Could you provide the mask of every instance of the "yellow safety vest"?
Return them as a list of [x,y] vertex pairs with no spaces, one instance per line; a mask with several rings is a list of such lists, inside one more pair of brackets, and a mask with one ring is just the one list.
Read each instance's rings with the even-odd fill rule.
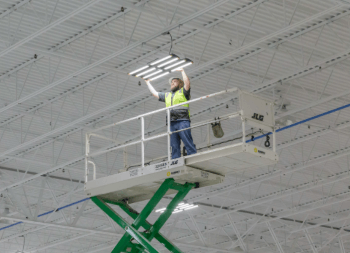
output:
[[[183,90],[184,88],[179,89],[181,90],[176,91],[174,96],[173,97],[171,92],[167,92],[165,95],[165,101],[166,107],[171,107],[169,106],[175,105],[188,101],[185,96]],[[190,117],[189,104],[185,104],[181,106],[188,108],[187,109]],[[174,110],[176,110],[175,108]]]

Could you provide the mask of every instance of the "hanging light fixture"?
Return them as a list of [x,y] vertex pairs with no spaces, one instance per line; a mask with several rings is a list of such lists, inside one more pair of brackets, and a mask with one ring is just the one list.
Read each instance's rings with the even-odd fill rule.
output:
[[185,64],[175,68],[170,71],[172,72],[178,70],[176,69],[184,68],[188,66],[192,65],[192,62],[189,62]]
[[156,69],[157,68],[152,67],[154,68],[150,68],[145,71],[142,72],[138,74],[136,74],[136,77],[140,77]]
[[172,57],[174,56],[172,55],[168,55],[170,56],[167,56],[159,60],[157,60],[151,63],[150,65],[152,65],[152,66],[159,63]]
[[172,59],[168,61],[166,61],[166,62],[159,65],[156,67],[160,68],[167,65],[171,63],[179,60],[179,58],[174,58],[176,59]]
[[167,56],[160,59],[157,59],[148,64],[147,65],[140,68],[129,73],[127,74],[129,75],[142,78],[143,79],[149,79],[152,81],[169,74],[177,69],[182,68],[184,68],[193,64],[193,63],[190,59],[184,58],[186,59],[180,59],[177,55],[173,54],[171,54]]
[[144,76],[144,79],[146,79],[159,73],[163,72],[163,70],[159,70],[155,72],[154,72],[151,74]]
[[129,73],[127,74],[131,75],[135,75],[134,74],[147,68],[149,68],[149,65],[142,67],[136,70]]
[[170,72],[166,72],[162,74],[155,77],[153,77],[149,80],[153,80],[152,81],[164,76],[170,74]]
[[176,66],[185,62],[186,62],[186,60],[182,60],[178,62],[176,62],[176,63],[166,67],[164,68],[167,69],[172,68]]

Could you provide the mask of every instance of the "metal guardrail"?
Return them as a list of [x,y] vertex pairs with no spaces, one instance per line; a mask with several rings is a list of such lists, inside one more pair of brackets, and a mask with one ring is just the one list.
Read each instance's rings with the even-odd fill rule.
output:
[[[238,87],[226,90],[222,91],[198,98],[182,103],[172,106],[164,108],[147,113],[125,120],[104,126],[86,133],[85,165],[85,183],[88,182],[88,178],[89,172],[88,165],[89,163],[93,165],[93,180],[97,179],[96,178],[96,166],[93,162],[89,160],[89,156],[90,157],[101,155],[114,150],[125,148],[132,145],[141,144],[141,167],[145,167],[145,152],[144,143],[152,140],[167,136],[167,160],[170,161],[171,159],[171,153],[170,138],[171,134],[193,128],[199,127],[204,125],[208,125],[218,120],[209,120],[199,123],[195,124],[188,128],[172,132],[170,130],[170,111],[174,108],[178,107],[182,105],[193,103],[199,101],[228,93],[238,92],[239,91]],[[121,145],[116,141],[98,134],[96,132],[129,122],[134,120],[141,120],[141,137],[139,140],[127,143]],[[163,111],[166,111],[167,115],[167,132],[163,133],[145,139],[145,128],[144,117],[152,115]],[[92,136],[118,144],[117,146],[108,149],[90,153],[90,139]],[[242,110],[233,113],[222,116],[220,120],[230,119],[235,117],[242,116]],[[246,142],[245,125],[245,121],[242,117],[242,134],[243,132],[242,142]],[[275,152],[275,141],[273,141],[273,148]],[[275,133],[273,131],[273,136]],[[209,126],[208,129],[209,132]]]

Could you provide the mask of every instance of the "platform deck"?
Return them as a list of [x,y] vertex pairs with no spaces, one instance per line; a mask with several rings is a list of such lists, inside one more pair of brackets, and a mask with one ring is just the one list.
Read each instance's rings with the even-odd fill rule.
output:
[[[128,203],[132,203],[150,199],[166,178],[174,178],[176,182],[182,184],[187,183],[196,183],[198,188],[204,187],[216,184],[222,183],[226,174],[273,164],[277,163],[278,159],[278,155],[271,150],[258,147],[250,144],[239,143],[205,151],[189,156],[183,157],[176,159],[133,169],[123,172],[89,181],[85,185],[85,191],[89,197],[98,196],[114,201],[127,200]],[[176,191],[169,190],[166,194],[172,194]]]

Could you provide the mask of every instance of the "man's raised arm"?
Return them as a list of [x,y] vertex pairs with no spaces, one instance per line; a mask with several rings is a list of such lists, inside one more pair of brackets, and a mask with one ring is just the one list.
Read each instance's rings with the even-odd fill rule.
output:
[[187,92],[190,88],[190,81],[187,75],[183,69],[184,68],[181,68],[176,71],[181,71],[184,84],[184,88]]
[[149,89],[153,96],[159,99],[159,97],[158,93],[153,87],[150,82],[150,80],[145,80],[146,83]]

